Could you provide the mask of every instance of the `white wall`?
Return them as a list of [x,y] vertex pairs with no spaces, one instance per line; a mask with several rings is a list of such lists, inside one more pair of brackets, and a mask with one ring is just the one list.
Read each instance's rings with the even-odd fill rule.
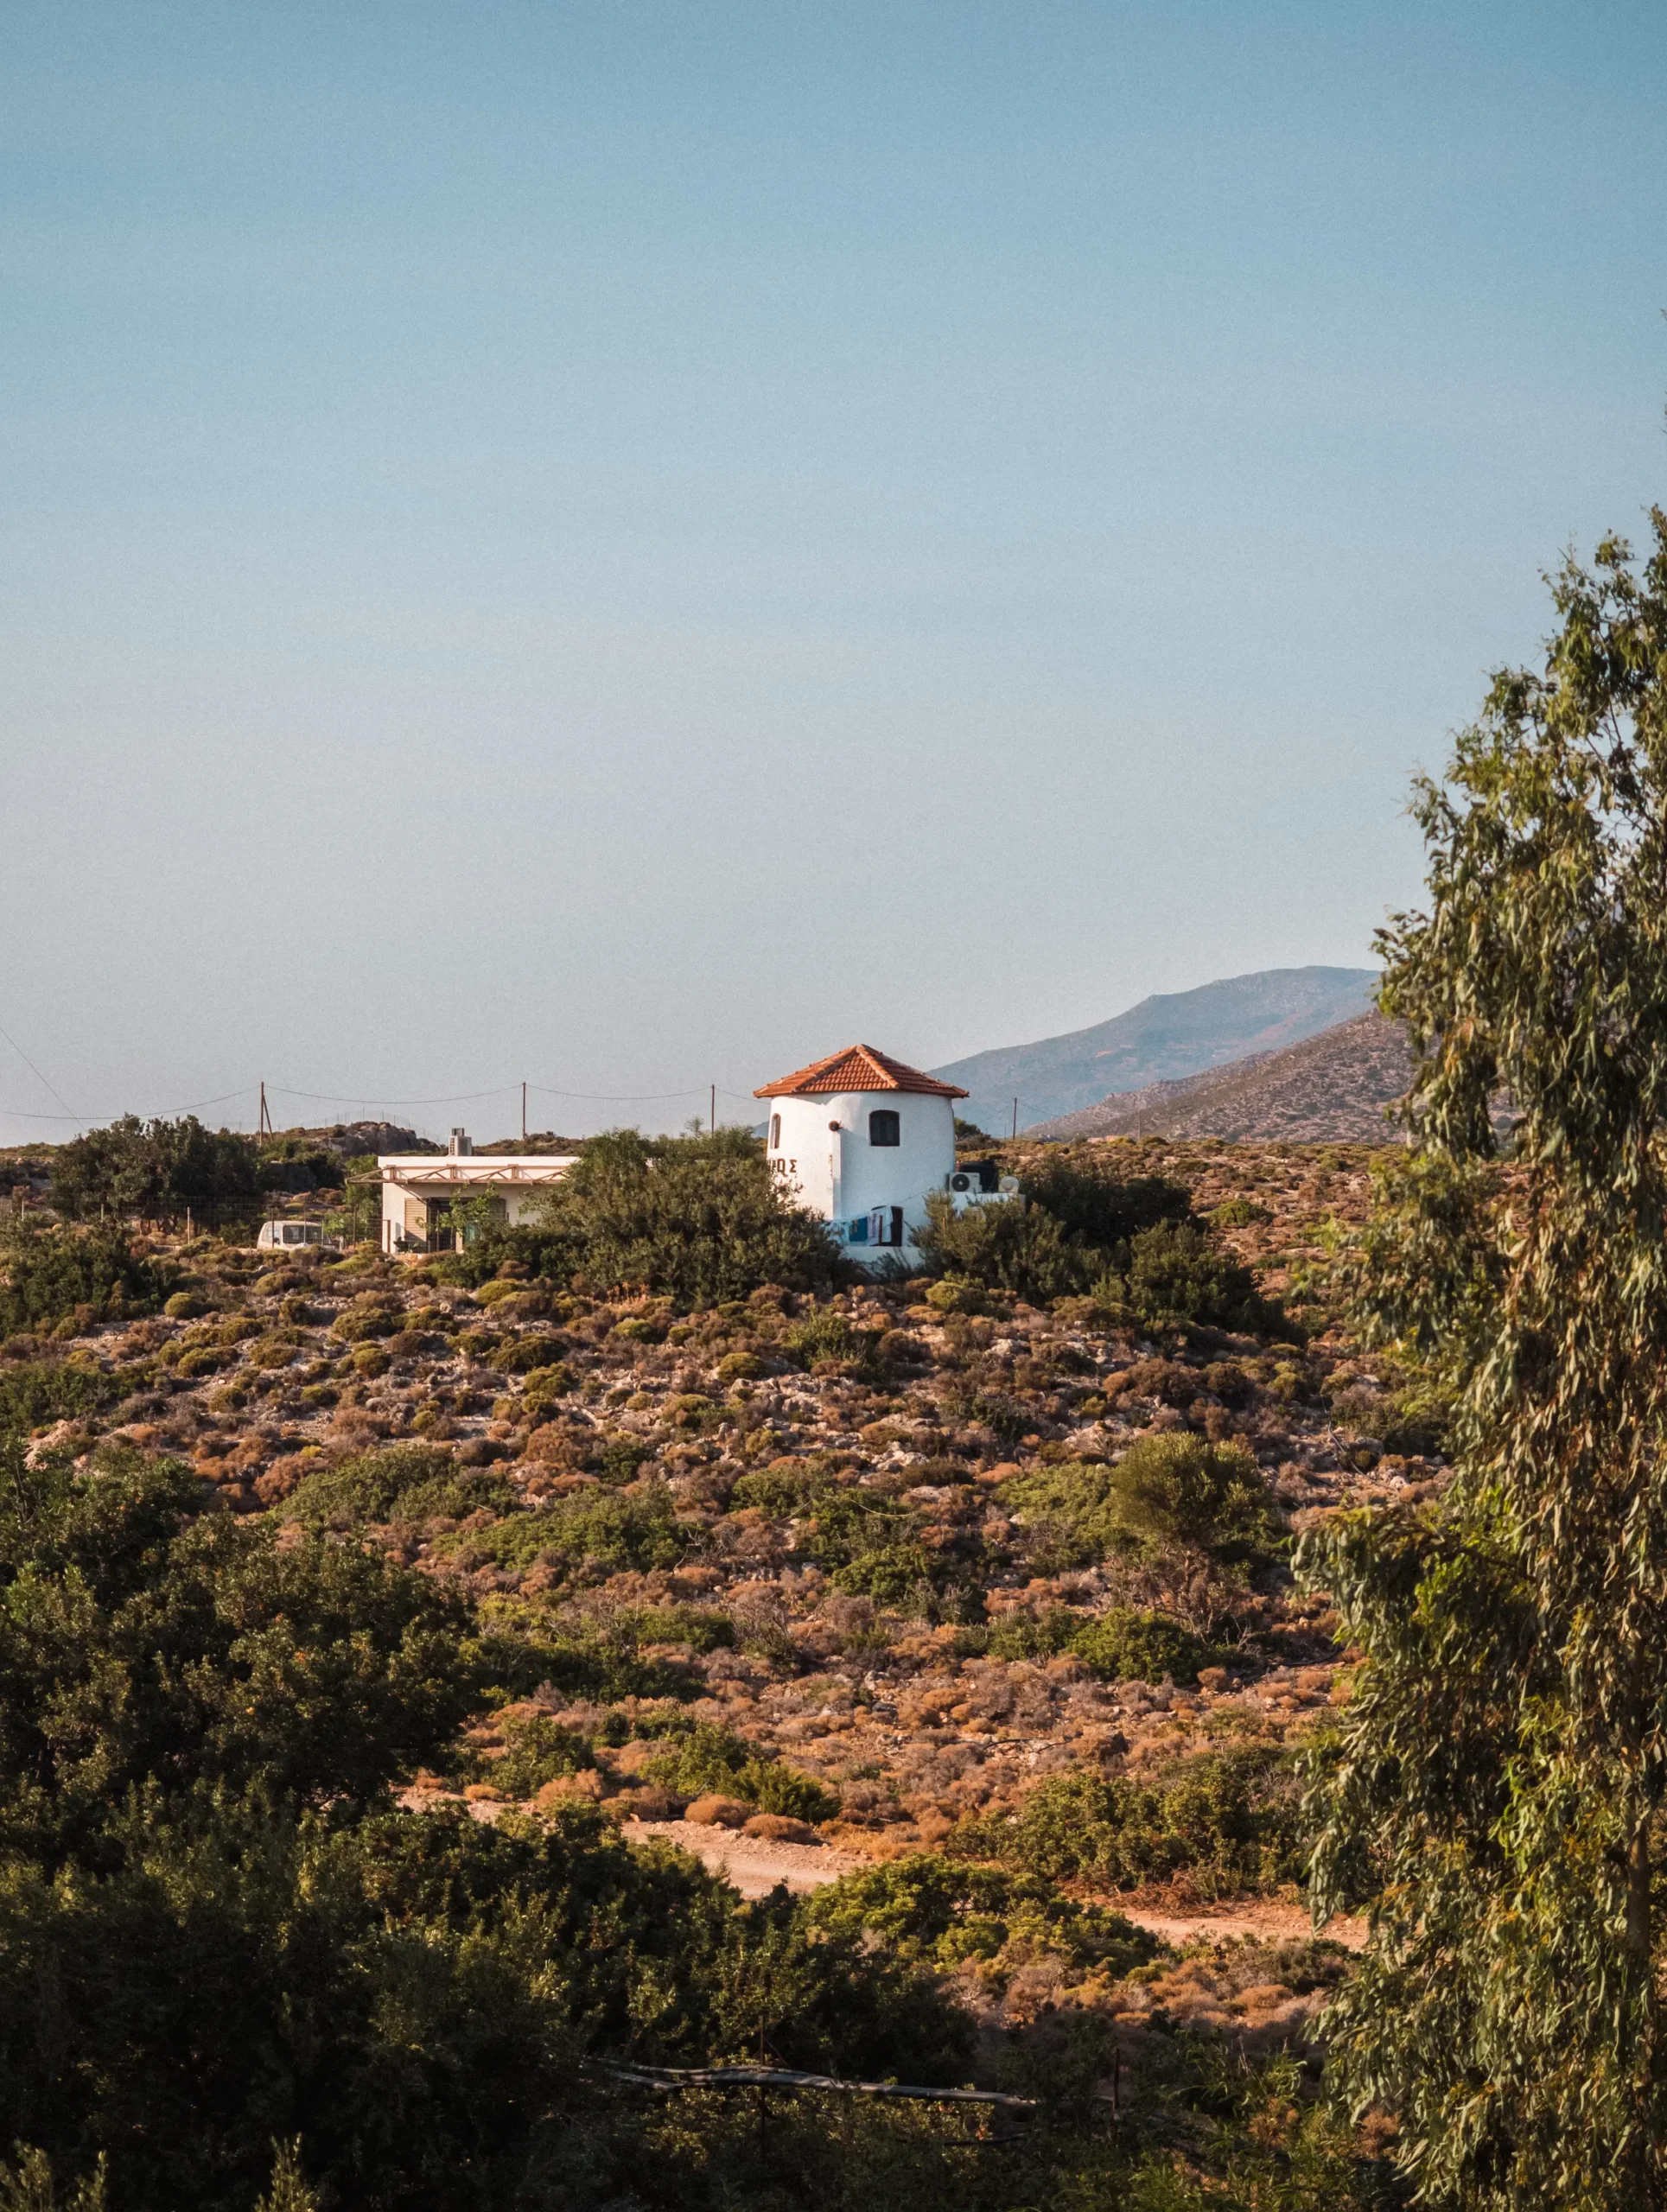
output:
[[[779,1140],[770,1143],[769,1154],[803,1204],[828,1221],[845,1226],[877,1207],[903,1207],[906,1242],[894,1255],[912,1266],[918,1262],[907,1235],[926,1224],[926,1196],[945,1190],[954,1163],[953,1101],[919,1093],[866,1091],[842,1094],[786,1096],[767,1101],[773,1141],[779,1115]],[[876,1147],[868,1141],[868,1116],[877,1109],[898,1114],[900,1141],[896,1147]],[[847,1243],[848,1253],[855,1260],[880,1256],[873,1245]]]

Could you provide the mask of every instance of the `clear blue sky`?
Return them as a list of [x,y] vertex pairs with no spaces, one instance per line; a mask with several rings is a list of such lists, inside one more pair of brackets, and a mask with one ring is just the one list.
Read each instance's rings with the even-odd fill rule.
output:
[[[46,1078],[0,1043],[0,1137],[61,1135],[46,1114],[162,1110],[235,1091],[205,1118],[251,1124],[254,1083],[391,1103],[531,1080],[582,1093],[739,1092],[858,1037],[925,1064],[1102,1020],[1147,993],[1276,963],[1362,963],[1384,910],[1417,894],[1405,787],[1473,710],[1490,666],[1530,654],[1548,622],[1539,570],[1667,493],[1667,9],[1632,5],[863,4],[75,5],[10,6],[0,98],[0,1021]],[[532,1102],[536,1126],[678,1122],[705,1100]],[[406,1117],[499,1135],[519,1109],[507,1096]],[[282,1122],[353,1111],[274,1093]]]

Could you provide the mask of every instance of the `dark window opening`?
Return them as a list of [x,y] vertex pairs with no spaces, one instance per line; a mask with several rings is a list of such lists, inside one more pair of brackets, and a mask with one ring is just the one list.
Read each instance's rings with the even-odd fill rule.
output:
[[900,1123],[899,1112],[894,1109],[876,1109],[870,1112],[868,1118],[870,1145],[877,1147],[898,1147],[900,1143]]
[[781,1133],[781,1118],[779,1113],[772,1116],[770,1126],[769,1149],[778,1152],[780,1148]]

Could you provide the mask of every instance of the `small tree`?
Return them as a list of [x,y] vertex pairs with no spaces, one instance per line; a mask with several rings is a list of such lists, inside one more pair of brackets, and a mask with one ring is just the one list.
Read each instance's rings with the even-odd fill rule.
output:
[[[1667,2142],[1659,1891],[1667,1801],[1667,515],[1656,510],[1647,565],[1610,539],[1589,571],[1568,562],[1553,585],[1560,624],[1542,671],[1498,675],[1479,721],[1460,737],[1446,786],[1420,783],[1415,808],[1429,850],[1430,912],[1400,917],[1384,934],[1384,1010],[1406,1023],[1416,1056],[1408,1160],[1385,1178],[1364,1257],[1366,1306],[1378,1327],[1428,1360],[1458,1399],[1454,1478],[1441,1504],[1344,1521],[1308,1540],[1306,1572],[1333,1592],[1366,1658],[1333,1751],[1315,1770],[1317,1910],[1366,1905],[1371,1942],[1333,2022],[1336,2066],[1357,2104],[1379,2099],[1400,2113],[1402,2160],[1431,2202],[1479,2207],[1643,2208],[1662,2203]],[[1495,1126],[1503,1104],[1512,1118],[1504,1154]]]
[[838,1258],[823,1223],[791,1200],[772,1172],[759,1142],[743,1129],[726,1128],[709,1134],[652,1140],[633,1130],[619,1130],[592,1141],[575,1169],[544,1199],[539,1228],[519,1236],[548,1272],[566,1274],[604,1296],[639,1289],[664,1294],[685,1309],[747,1294],[769,1282],[799,1290],[827,1289],[837,1277]]
[[226,1130],[210,1131],[193,1116],[145,1122],[129,1114],[64,1146],[54,1159],[51,1185],[52,1205],[72,1217],[86,1218],[106,1208],[118,1212],[171,1211],[194,1201],[253,1199],[259,1187],[259,1156],[255,1139]]

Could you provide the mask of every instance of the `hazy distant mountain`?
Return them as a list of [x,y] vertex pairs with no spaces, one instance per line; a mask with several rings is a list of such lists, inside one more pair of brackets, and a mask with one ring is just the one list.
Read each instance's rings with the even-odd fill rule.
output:
[[971,1094],[961,1114],[996,1135],[1008,1130],[1016,1095],[1020,1128],[1078,1111],[1117,1093],[1190,1076],[1251,1054],[1279,1050],[1367,1010],[1378,980],[1376,970],[1314,966],[1256,972],[1176,994],[1156,995],[1094,1027],[1023,1046],[987,1051],[932,1071]]
[[1033,1128],[1032,1135],[1066,1138],[1141,1135],[1259,1141],[1388,1143],[1396,1141],[1396,1128],[1384,1119],[1384,1107],[1405,1094],[1410,1081],[1410,1058],[1402,1027],[1373,1012],[1321,1032],[1284,1051],[1258,1054],[1180,1080],[1161,1082],[1106,1098],[1098,1105]]

